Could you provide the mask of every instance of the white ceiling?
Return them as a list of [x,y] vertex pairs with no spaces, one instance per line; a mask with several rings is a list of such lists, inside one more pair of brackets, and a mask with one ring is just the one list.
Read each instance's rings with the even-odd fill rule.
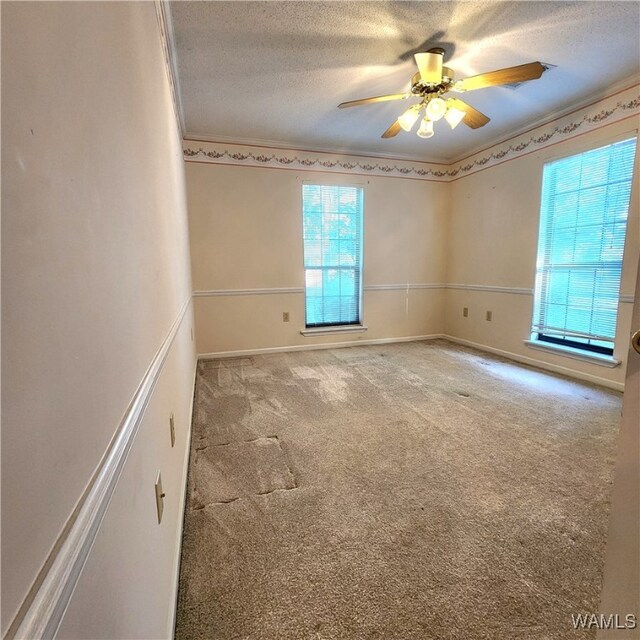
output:
[[[640,1],[573,2],[565,1],[525,2],[318,2],[306,1],[217,2],[171,2],[176,64],[186,137],[272,144],[302,148],[368,153],[427,160],[450,160],[486,145],[570,105],[604,95],[615,84],[640,74]],[[411,53],[438,45],[445,49],[445,64],[455,70],[457,79],[492,70],[538,60],[558,66],[519,88],[493,87],[466,93],[462,98],[492,119],[483,129],[472,130],[461,124],[452,132],[444,121],[436,123],[436,135],[426,141],[403,131],[394,139],[382,140],[379,135],[407,108],[409,101],[380,103],[339,110],[338,103],[358,98],[405,91],[416,68]]]

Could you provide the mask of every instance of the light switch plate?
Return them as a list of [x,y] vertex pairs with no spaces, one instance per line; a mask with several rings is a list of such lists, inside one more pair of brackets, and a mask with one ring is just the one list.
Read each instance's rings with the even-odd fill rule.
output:
[[163,492],[161,474],[159,470],[158,472],[155,484],[155,493],[157,512],[158,524],[160,524],[162,519],[164,502],[165,493]]
[[175,429],[174,416],[172,412],[170,415],[170,429],[171,447],[174,447],[175,443]]

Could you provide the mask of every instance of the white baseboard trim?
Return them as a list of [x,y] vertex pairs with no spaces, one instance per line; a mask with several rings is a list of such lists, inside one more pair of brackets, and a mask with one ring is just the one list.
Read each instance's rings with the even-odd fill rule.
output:
[[238,357],[298,351],[305,351],[346,347],[442,339],[490,353],[524,364],[564,375],[573,378],[590,382],[619,391],[624,391],[624,384],[608,380],[604,378],[546,362],[541,360],[524,356],[446,334],[428,334],[428,335],[349,341],[308,345],[297,345],[252,349],[203,353],[198,354],[198,359],[209,359]]
[[77,508],[53,548],[25,601],[31,603],[25,608],[20,610],[21,619],[13,622],[5,638],[52,640],[56,634],[87,559],[128,456],[172,344],[192,299],[190,295],[183,305],[136,391],[124,415]]
[[195,386],[198,362],[198,358],[196,355],[192,378],[190,407],[188,415],[189,419],[183,465],[183,484],[178,513],[181,517],[175,562],[175,571],[172,588],[173,598],[173,605],[167,637],[171,638],[175,637],[175,630],[177,609],[179,590],[179,582],[181,563],[182,540],[183,538],[188,479],[188,471],[190,456],[193,418],[195,399]]
[[442,338],[461,345],[467,346],[503,357],[517,362],[564,375],[573,378],[597,384],[612,389],[619,391],[624,391],[624,383],[620,383],[597,376],[572,369],[558,365],[552,364],[545,361],[521,355],[446,334],[443,334]]
[[303,345],[291,345],[275,347],[215,352],[211,352],[198,354],[198,359],[205,359],[226,358],[268,354],[301,351],[305,351],[340,348],[345,347],[359,346],[431,340],[447,337],[440,334],[428,334],[430,335],[409,336],[349,341]]

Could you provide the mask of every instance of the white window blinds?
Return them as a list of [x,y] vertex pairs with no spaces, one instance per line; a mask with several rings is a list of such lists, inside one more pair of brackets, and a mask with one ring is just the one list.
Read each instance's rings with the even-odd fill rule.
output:
[[630,196],[636,139],[634,138],[552,162],[544,166],[539,240],[532,330],[536,339],[603,353],[612,353],[616,327],[623,252]]
[[362,187],[303,184],[303,228],[304,250],[306,327],[316,327],[360,323],[361,295],[361,275],[363,191]]

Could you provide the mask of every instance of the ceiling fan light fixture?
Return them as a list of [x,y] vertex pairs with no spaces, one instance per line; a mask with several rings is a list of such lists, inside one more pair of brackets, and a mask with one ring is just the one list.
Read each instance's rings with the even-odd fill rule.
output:
[[416,104],[407,109],[402,115],[398,117],[398,123],[403,130],[407,132],[411,131],[416,121],[418,120],[422,106],[421,104]]
[[429,119],[425,115],[425,117],[422,121],[420,126],[417,132],[417,135],[422,138],[431,138],[434,134],[434,130],[433,121]]
[[463,120],[466,114],[465,112],[449,105],[444,116],[446,120],[450,126],[452,130]]
[[430,138],[433,134],[434,122],[444,118],[453,130],[460,122],[472,129],[478,129],[490,122],[490,118],[466,102],[455,98],[442,97],[453,91],[470,91],[486,87],[511,85],[538,79],[548,67],[538,61],[488,72],[466,78],[456,82],[452,70],[442,65],[445,52],[441,47],[434,47],[425,52],[416,53],[415,58],[419,71],[412,76],[409,89],[406,93],[377,96],[344,102],[338,105],[339,109],[373,103],[418,98],[420,102],[411,106],[385,130],[381,137],[385,139],[396,137],[402,130],[410,132],[425,109],[424,120],[419,128],[418,135],[422,138]]
[[441,98],[437,97],[430,100],[426,107],[426,112],[430,120],[435,121],[440,120],[445,114],[447,110],[447,106],[445,101]]

